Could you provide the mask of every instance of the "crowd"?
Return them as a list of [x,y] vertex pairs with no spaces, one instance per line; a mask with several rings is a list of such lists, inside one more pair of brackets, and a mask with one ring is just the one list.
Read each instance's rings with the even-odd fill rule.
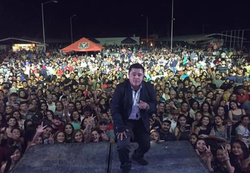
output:
[[4,60],[0,66],[0,164],[2,173],[7,172],[13,168],[24,153],[32,146],[45,144],[107,142],[113,143],[116,141],[113,129],[112,118],[110,111],[110,103],[116,85],[126,80],[129,66],[136,62],[141,63],[146,69],[144,80],[154,84],[157,95],[157,111],[150,116],[151,144],[169,141],[184,140],[190,141],[196,152],[211,172],[232,173],[250,173],[250,160],[249,151],[250,137],[249,128],[250,102],[249,98],[250,88],[249,74],[250,66],[247,62],[238,63],[238,59],[231,59],[238,51],[191,49],[181,47],[175,48],[172,53],[166,49],[153,49],[149,51],[143,51],[139,46],[133,47],[129,46],[123,47],[109,46],[102,53],[82,55],[75,54],[67,55],[63,54],[58,51],[50,51],[46,54],[34,51],[2,52],[0,53]]

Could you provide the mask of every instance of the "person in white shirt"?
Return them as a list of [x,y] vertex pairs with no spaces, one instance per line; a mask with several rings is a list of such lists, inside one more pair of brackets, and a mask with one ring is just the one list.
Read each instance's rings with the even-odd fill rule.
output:
[[167,120],[171,121],[171,125],[170,130],[171,133],[174,133],[174,130],[177,124],[178,117],[180,113],[178,109],[175,109],[171,111],[171,116],[169,117],[164,118],[163,121],[166,120]]
[[250,141],[250,132],[248,128],[250,123],[250,120],[248,116],[247,115],[243,115],[241,118],[241,122],[237,128],[236,129],[237,139],[238,139],[244,142],[249,149]]
[[47,101],[48,109],[54,112],[55,112],[56,107],[54,102],[53,101],[53,96],[52,95],[48,95],[47,97]]

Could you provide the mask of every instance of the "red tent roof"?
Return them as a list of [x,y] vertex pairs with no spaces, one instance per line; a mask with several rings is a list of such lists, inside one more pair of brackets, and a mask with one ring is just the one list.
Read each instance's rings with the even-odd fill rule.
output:
[[70,45],[62,49],[63,52],[66,53],[72,51],[81,52],[96,51],[100,51],[104,48],[103,47],[83,37],[84,38],[82,38],[74,43],[73,43]]

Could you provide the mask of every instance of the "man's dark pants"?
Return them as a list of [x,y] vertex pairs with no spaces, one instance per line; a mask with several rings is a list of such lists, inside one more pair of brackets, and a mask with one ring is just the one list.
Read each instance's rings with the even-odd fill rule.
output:
[[134,152],[134,157],[137,158],[143,158],[145,153],[150,149],[150,132],[146,130],[143,122],[140,118],[139,120],[128,120],[128,123],[127,121],[126,126],[129,131],[126,131],[127,138],[123,136],[123,140],[119,139],[117,139],[117,148],[122,169],[130,169],[131,167],[131,161],[129,157],[130,147],[130,143],[132,135],[133,132],[135,139],[135,140],[139,145],[139,146]]

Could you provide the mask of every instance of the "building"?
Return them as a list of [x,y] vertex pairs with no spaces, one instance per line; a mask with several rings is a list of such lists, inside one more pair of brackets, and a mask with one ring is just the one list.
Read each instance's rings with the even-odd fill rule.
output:
[[107,38],[90,38],[92,39],[89,39],[93,41],[94,39],[98,41],[99,43],[97,44],[104,45],[118,45],[116,46],[132,44],[133,45],[139,45],[140,43],[140,37],[109,37]]

